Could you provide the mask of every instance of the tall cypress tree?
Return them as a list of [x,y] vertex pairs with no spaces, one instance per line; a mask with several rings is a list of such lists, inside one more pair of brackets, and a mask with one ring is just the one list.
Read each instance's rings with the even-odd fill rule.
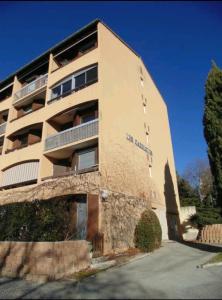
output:
[[209,73],[205,86],[205,107],[203,120],[204,130],[204,134],[208,147],[208,154],[211,170],[213,177],[214,187],[217,203],[222,209],[222,70],[218,68],[213,61],[212,67]]

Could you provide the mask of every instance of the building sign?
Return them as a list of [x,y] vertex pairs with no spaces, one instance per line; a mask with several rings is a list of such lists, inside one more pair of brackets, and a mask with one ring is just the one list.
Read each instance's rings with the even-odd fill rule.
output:
[[133,135],[127,134],[126,136],[128,141],[129,141],[134,144],[138,147],[144,151],[148,154],[152,155],[152,151],[147,147],[132,136]]

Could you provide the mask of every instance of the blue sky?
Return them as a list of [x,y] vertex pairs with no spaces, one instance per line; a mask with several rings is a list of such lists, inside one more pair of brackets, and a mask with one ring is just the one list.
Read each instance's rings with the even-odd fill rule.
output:
[[206,145],[203,135],[202,120],[204,99],[204,84],[211,65],[211,59],[215,60],[219,67],[222,67],[222,3],[212,1],[198,2],[177,2],[171,1],[148,2],[132,1],[126,2],[104,1],[86,2],[46,1],[42,2],[34,1],[26,2],[0,1],[0,80],[30,61],[64,38],[96,18],[100,18],[140,54],[149,71],[167,104],[170,122],[176,167],[181,174],[188,164],[198,158],[202,159],[206,158]]

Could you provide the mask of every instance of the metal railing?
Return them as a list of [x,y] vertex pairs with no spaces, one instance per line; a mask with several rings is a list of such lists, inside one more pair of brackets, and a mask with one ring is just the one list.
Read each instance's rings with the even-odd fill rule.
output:
[[4,122],[4,123],[0,125],[0,135],[4,134],[6,129],[6,126],[7,122]]
[[85,139],[93,136],[98,135],[98,119],[96,119],[89,122],[73,127],[63,131],[50,136],[45,140],[45,151],[59,147],[60,147],[67,144]]
[[31,94],[37,90],[43,87],[47,84],[48,74],[46,74],[41,76],[32,82],[22,88],[17,92],[14,95],[14,99],[13,103],[15,103],[21,99],[22,98],[30,94]]

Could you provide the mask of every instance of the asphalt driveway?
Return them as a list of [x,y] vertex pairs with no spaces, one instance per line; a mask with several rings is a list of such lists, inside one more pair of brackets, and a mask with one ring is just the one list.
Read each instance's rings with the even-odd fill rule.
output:
[[30,298],[37,299],[42,298],[53,299],[115,299],[119,298],[124,299],[150,299],[154,298],[169,299],[177,298],[184,299],[189,299],[193,298],[198,299],[222,299],[222,266],[203,269],[195,267],[205,262],[217,252],[222,251],[222,247],[216,247],[212,246],[206,247],[202,246],[199,250],[196,245],[189,246],[175,242],[169,242],[152,254],[143,258],[120,267],[115,267],[104,272],[100,273],[93,277],[89,277],[78,283],[69,281],[57,282],[52,282],[44,284],[38,284],[29,282],[22,280],[13,280],[6,278],[0,278],[0,299]]

